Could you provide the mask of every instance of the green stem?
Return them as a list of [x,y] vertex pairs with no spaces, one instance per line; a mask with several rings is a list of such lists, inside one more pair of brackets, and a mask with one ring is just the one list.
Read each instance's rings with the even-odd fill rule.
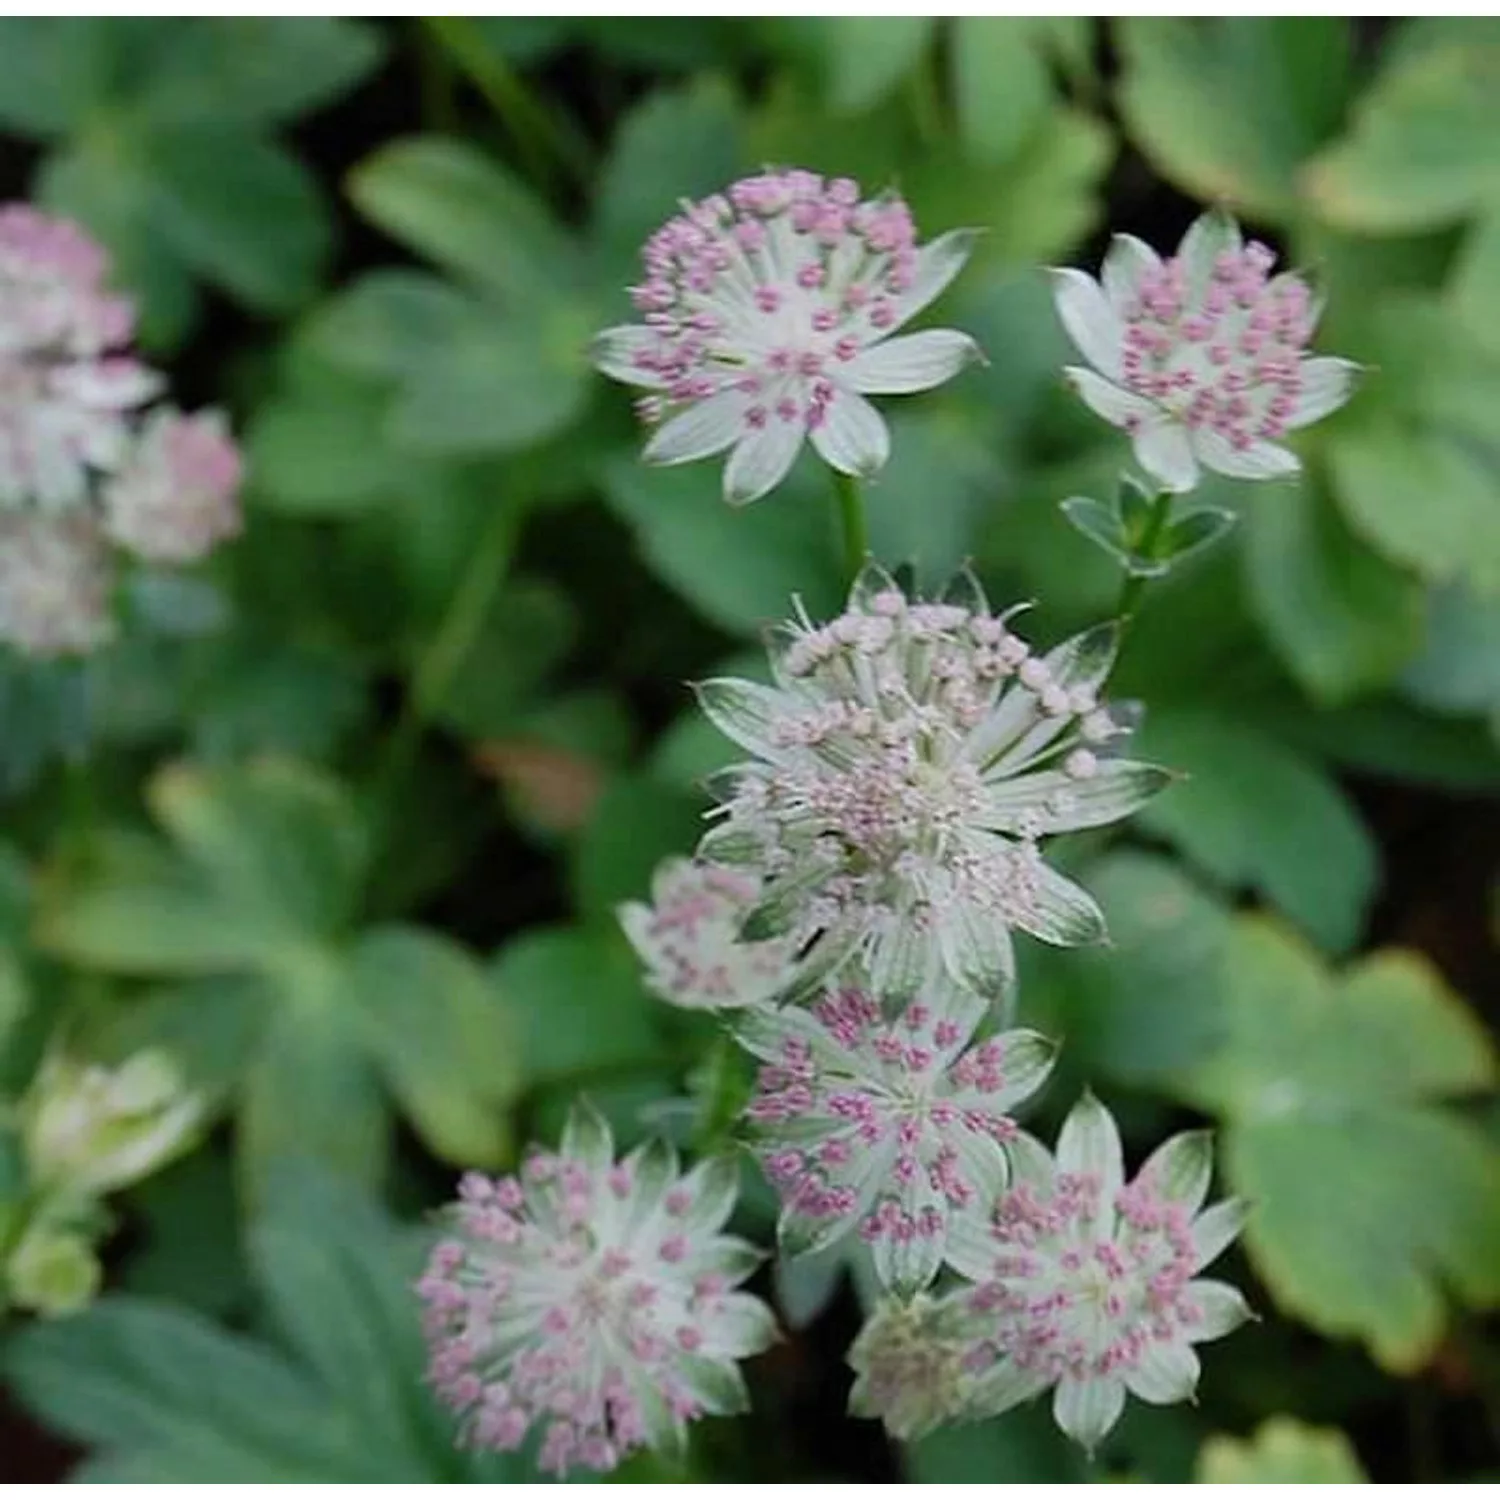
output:
[[422,734],[481,630],[496,591],[506,575],[525,508],[522,500],[508,496],[499,500],[458,587],[412,675],[406,699],[377,778],[377,806],[386,818],[394,812],[395,798],[414,765]]
[[549,165],[557,167],[572,186],[586,185],[591,167],[589,148],[583,136],[566,116],[550,109],[535,96],[498,50],[490,45],[469,17],[422,17],[422,23],[493,109],[512,139],[530,177],[543,181],[549,174]]
[[856,478],[836,470],[831,470],[833,478],[845,551],[846,568],[851,583],[864,566],[869,550],[866,514],[859,482]]
[[[1138,545],[1134,550],[1138,555],[1155,561],[1156,553],[1169,519],[1173,497],[1171,491],[1161,491],[1155,497]],[[1132,620],[1149,580],[1145,575],[1132,573],[1127,575],[1122,588],[1116,612],[1122,639]]]

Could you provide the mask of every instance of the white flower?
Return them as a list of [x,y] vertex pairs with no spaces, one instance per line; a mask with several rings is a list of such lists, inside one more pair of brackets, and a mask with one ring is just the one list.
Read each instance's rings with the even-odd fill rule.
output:
[[1010,1031],[970,1045],[988,1007],[985,999],[942,980],[890,1019],[872,994],[855,987],[832,988],[809,1010],[793,1007],[749,1013],[734,1027],[738,1040],[763,1063],[746,1115],[752,1141],[783,1201],[782,1246],[796,1253],[821,1250],[858,1225],[881,1283],[909,1296],[929,1283],[945,1258],[950,1220],[978,1203],[993,1203],[1007,1178],[1004,1144],[1018,1132],[1009,1112],[1038,1089],[1051,1069],[1056,1047],[1033,1031]]
[[970,1316],[966,1367],[974,1376],[965,1398],[971,1417],[993,1415],[1054,1386],[1053,1414],[1061,1429],[1092,1451],[1121,1415],[1127,1392],[1156,1405],[1191,1399],[1200,1373],[1193,1345],[1229,1334],[1251,1315],[1238,1291],[1225,1283],[1195,1277],[1233,1241],[1245,1220],[1244,1204],[1228,1199],[1201,1213],[1212,1171],[1211,1141],[1204,1131],[1178,1135],[1159,1148],[1127,1187],[1120,1142],[1114,1120],[1097,1100],[1085,1095],[1063,1125],[1055,1157],[1024,1134],[1009,1147],[1012,1181],[987,1224],[979,1214],[966,1215],[953,1226],[951,1263],[976,1286],[949,1295],[966,1306]]
[[[848,1406],[853,1415],[882,1420],[891,1436],[901,1441],[913,1441],[944,1424],[972,1418],[972,1398],[975,1382],[973,1320],[963,1297],[918,1295],[909,1301],[891,1298],[878,1302],[849,1350],[848,1361],[856,1375]],[[977,1364],[987,1365],[991,1358],[981,1345]]]
[[761,882],[745,872],[694,860],[672,858],[659,865],[652,879],[652,904],[626,903],[619,910],[621,925],[645,965],[648,988],[669,1003],[688,1009],[718,1009],[757,1005],[772,998],[784,987],[797,938],[778,937],[759,942],[741,942],[737,936],[745,916],[758,900]]
[[594,362],[607,376],[652,392],[639,405],[643,418],[658,426],[644,450],[646,461],[673,464],[731,451],[724,475],[725,499],[744,504],[769,493],[787,474],[805,438],[834,470],[867,476],[884,466],[890,445],[886,424],[865,396],[921,392],[943,383],[980,354],[972,338],[942,329],[890,337],[946,289],[970,255],[974,232],[954,230],[921,250],[905,201],[893,193],[862,202],[855,181],[793,170],[772,171],[734,183],[722,194],[691,204],[654,234],[642,252],[647,278],[632,291],[645,323],[609,328],[595,341]]
[[107,480],[101,491],[105,531],[113,541],[147,560],[164,563],[188,563],[204,557],[219,542],[238,533],[241,521],[237,497],[242,467],[239,451],[229,435],[223,413],[209,411],[187,416],[167,405],[152,410],[120,469]]
[[115,1068],[73,1060],[58,1051],[45,1060],[22,1106],[22,1131],[30,1176],[42,1189],[72,1197],[91,1197],[118,1190],[150,1174],[193,1143],[205,1118],[204,1096],[188,1089],[172,1059],[157,1051],[142,1051]]
[[161,377],[119,351],[131,337],[134,313],[128,300],[107,294],[102,285],[108,262],[103,252],[76,227],[23,204],[0,205],[0,506],[31,504],[52,510],[86,503],[93,474],[113,468],[127,450],[132,413],[160,389]]
[[45,658],[90,652],[110,639],[114,631],[108,603],[111,580],[109,557],[94,520],[84,511],[55,516],[0,510],[0,638],[27,656]]
[[1301,467],[1295,455],[1276,440],[1333,412],[1349,398],[1358,366],[1344,359],[1306,356],[1320,311],[1307,284],[1292,272],[1270,277],[1275,254],[1258,241],[1243,245],[1237,224],[1216,210],[1200,217],[1189,229],[1174,256],[1164,261],[1139,239],[1116,235],[1102,267],[1102,283],[1073,268],[1053,271],[1056,304],[1064,327],[1090,367],[1065,370],[1071,385],[1096,414],[1131,434],[1137,461],[1168,490],[1183,492],[1196,487],[1200,466],[1234,478],[1273,479],[1295,475]]
[[430,1377],[440,1397],[464,1415],[466,1440],[479,1448],[517,1449],[533,1426],[540,1428],[540,1468],[560,1474],[575,1466],[609,1471],[634,1449],[679,1446],[688,1419],[743,1409],[746,1397],[737,1362],[764,1349],[774,1337],[774,1319],[760,1300],[735,1290],[762,1259],[752,1245],[719,1233],[736,1200],[736,1174],[732,1161],[711,1158],[680,1177],[673,1151],[656,1142],[615,1163],[609,1128],[596,1114],[579,1108],[571,1116],[558,1153],[531,1154],[518,1179],[466,1175],[452,1217],[453,1235],[437,1245],[417,1289],[426,1306],[425,1323],[432,1349]]
[[1114,657],[1118,633],[1112,625],[1090,631],[1039,657],[989,608],[976,581],[961,574],[941,602],[910,602],[887,574],[872,564],[856,580],[845,614],[821,627],[800,618],[773,642],[774,688],[732,678],[709,681],[698,690],[706,714],[754,758],[727,773],[729,791],[699,851],[706,860],[749,866],[766,880],[763,896],[742,934],[756,940],[784,931],[818,931],[797,962],[796,986],[804,991],[845,962],[859,958],[870,989],[886,998],[909,995],[942,971],[991,999],[1006,993],[1013,974],[1012,927],[1059,945],[1098,941],[1104,932],[1102,915],[1090,896],[1043,861],[1038,842],[1047,834],[1106,825],[1126,816],[1169,781],[1170,772],[1106,755],[1123,731],[1097,696]]

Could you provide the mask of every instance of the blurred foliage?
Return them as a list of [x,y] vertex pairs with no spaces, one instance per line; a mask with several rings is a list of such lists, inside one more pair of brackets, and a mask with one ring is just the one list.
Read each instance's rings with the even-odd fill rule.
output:
[[[400,1227],[448,1193],[454,1167],[504,1165],[583,1088],[631,1139],[654,1125],[685,1135],[713,1092],[713,1025],[651,1002],[612,917],[661,857],[691,845],[704,804],[698,780],[728,757],[680,684],[739,663],[795,594],[816,614],[836,603],[843,580],[825,476],[805,458],[779,493],[741,514],[722,506],[710,468],[644,469],[626,397],[590,373],[589,334],[625,314],[639,243],[676,205],[768,160],[899,183],[928,234],[965,223],[987,231],[941,319],[980,338],[989,366],[893,410],[894,459],[870,494],[872,548],[928,585],[970,557],[996,600],[1037,598],[1037,634],[1058,635],[1113,609],[1118,573],[1056,510],[1065,497],[1110,494],[1125,448],[1060,388],[1066,350],[1037,262],[1094,263],[1110,227],[1170,245],[1203,201],[1224,201],[1323,281],[1327,347],[1372,367],[1350,407],[1301,440],[1302,484],[1204,491],[1238,526],[1152,589],[1116,685],[1146,706],[1145,749],[1191,773],[1110,846],[1080,837],[1070,861],[1108,910],[1114,946],[1094,954],[1024,951],[1023,1010],[1067,1042],[1056,1099],[1086,1076],[1112,1100],[1137,1153],[1194,1110],[1220,1123],[1227,1185],[1253,1199],[1247,1286],[1265,1322],[1214,1353],[1198,1408],[1131,1412],[1091,1470],[1035,1407],[893,1453],[841,1411],[851,1297],[845,1262],[777,1271],[791,1341],[750,1371],[757,1413],[695,1435],[691,1477],[958,1481],[1462,1479],[1496,1466],[1500,1347],[1480,1316],[1500,1303],[1500,1186],[1493,1035],[1500,969],[1489,919],[1500,745],[1500,32],[1487,20],[850,18],[0,21],[0,165],[5,191],[76,216],[104,241],[182,387],[230,405],[250,453],[247,534],[196,578],[135,580],[123,639],[82,668],[0,663],[0,782],[9,815],[0,865],[0,1095],[15,1101],[59,1030],[106,1061],[164,1045],[212,1098],[221,1128],[193,1157],[124,1195],[103,1298],[75,1318],[6,1329],[0,1363],[24,1407],[89,1450],[77,1477],[137,1481],[504,1481],[525,1472],[463,1453],[425,1394],[411,1277],[420,1231]],[[0,1237],[24,1189],[0,1134]],[[750,1190],[745,1230],[769,1234],[769,1199]]]

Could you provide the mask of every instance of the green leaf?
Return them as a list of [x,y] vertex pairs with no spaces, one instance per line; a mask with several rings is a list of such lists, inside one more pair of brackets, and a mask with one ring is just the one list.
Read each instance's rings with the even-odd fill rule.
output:
[[1460,323],[1491,351],[1500,353],[1500,208],[1493,208],[1468,232],[1449,286],[1449,299]]
[[643,775],[620,775],[611,780],[597,800],[576,847],[571,870],[571,883],[576,906],[583,918],[612,921],[616,907],[624,901],[644,899],[649,891],[652,872],[660,861],[670,855],[689,855],[705,829],[699,800],[662,781]]
[[905,1448],[904,1459],[910,1482],[930,1484],[969,1483],[1002,1475],[1010,1482],[1077,1483],[1086,1480],[1089,1466],[1080,1449],[1069,1442],[1053,1424],[1046,1403],[1034,1402],[1017,1408],[998,1418],[979,1423],[949,1426]]
[[1460,587],[1437,590],[1429,600],[1424,648],[1402,677],[1402,689],[1408,700],[1441,713],[1484,713],[1493,717],[1500,706],[1500,601],[1482,598]]
[[411,1288],[427,1238],[392,1224],[368,1199],[336,1180],[303,1171],[283,1171],[272,1180],[250,1235],[251,1269],[286,1351],[221,1329],[182,1309],[136,1297],[109,1296],[79,1317],[30,1327],[7,1347],[3,1367],[13,1392],[49,1426],[99,1450],[72,1478],[151,1483],[252,1482],[435,1483],[517,1481],[528,1473],[517,1459],[470,1455],[455,1447],[453,1425],[424,1389],[425,1346]]
[[390,414],[388,432],[393,445],[414,453],[452,457],[512,451],[554,436],[579,415],[591,384],[585,350],[593,324],[591,314],[554,296],[515,312],[504,312],[475,299],[445,339],[413,349]]
[[1224,202],[1270,221],[1286,221],[1297,209],[1297,169],[1337,127],[1349,86],[1351,29],[1342,18],[1289,17],[1232,19],[1131,18],[1118,31],[1127,61],[1120,103],[1136,141],[1160,171],[1201,199]]
[[76,128],[94,105],[104,102],[116,90],[118,20],[102,17],[37,18],[9,17],[0,20],[0,122],[8,131],[45,137],[63,134]]
[[277,145],[233,124],[199,123],[152,129],[140,146],[153,189],[150,211],[156,228],[190,266],[254,309],[284,313],[304,303],[316,289],[331,245],[330,226],[317,184],[300,160]]
[[[330,1440],[352,1446],[356,1435],[343,1423],[332,1432],[314,1386],[273,1351],[224,1331],[196,1314],[171,1304],[121,1297],[106,1300],[74,1318],[35,1325],[12,1343],[5,1360],[7,1376],[28,1406],[65,1434],[90,1445],[151,1451],[185,1444],[217,1462],[191,1477],[201,1481],[211,1473],[239,1473],[281,1457],[293,1471],[316,1473],[329,1455]],[[207,1430],[220,1440],[204,1450],[199,1434]]]
[[366,23],[331,17],[240,16],[189,20],[174,26],[153,60],[144,102],[153,119],[201,123],[230,120],[259,124],[284,122],[342,95],[377,67],[385,52],[382,35]]
[[682,89],[657,90],[631,109],[619,125],[601,177],[592,221],[600,284],[624,286],[638,277],[640,250],[651,233],[678,211],[680,198],[698,199],[722,190],[738,176],[745,160],[741,121],[735,97],[723,79],[703,78]]
[[475,313],[475,302],[461,290],[427,272],[406,268],[381,268],[364,274],[321,304],[298,335],[303,347],[332,366],[349,374],[390,380],[399,378],[430,345],[449,343]]
[[1377,884],[1378,853],[1357,812],[1336,784],[1317,764],[1251,725],[1199,710],[1162,707],[1150,714],[1134,748],[1145,758],[1187,773],[1187,777],[1153,800],[1137,815],[1143,827],[1175,844],[1188,858],[1221,881],[1257,887],[1326,948],[1338,952],[1356,943]]
[[391,1090],[429,1147],[444,1160],[472,1167],[494,1168],[505,1163],[512,1149],[508,1112],[520,1089],[522,1074],[514,1019],[477,962],[461,946],[439,933],[408,927],[386,927],[364,934],[353,955],[350,982],[378,1064]]
[[1485,1031],[1424,960],[1404,952],[1379,953],[1337,976],[1327,971],[1315,953],[1268,923],[1244,918],[1234,933],[1222,997],[1229,1035],[1222,1052],[1185,1074],[1180,1084],[1186,1097],[1220,1115],[1225,1127],[1223,1159],[1232,1187],[1255,1205],[1245,1236],[1252,1259],[1283,1308],[1332,1337],[1358,1336],[1387,1369],[1410,1372],[1424,1366],[1441,1337],[1444,1321],[1442,1284],[1479,1307],[1500,1302],[1500,1154],[1491,1140],[1440,1102],[1446,1096],[1494,1086],[1497,1065]]
[[243,1080],[238,1126],[238,1161],[243,1189],[256,1201],[273,1175],[287,1163],[315,1161],[373,1190],[384,1178],[390,1141],[389,1117],[378,1074],[366,1052],[360,1017],[339,990],[350,978],[331,958],[311,971],[299,982],[297,995],[284,997],[266,1026]]
[[1434,581],[1465,580],[1488,594],[1500,591],[1500,505],[1496,505],[1496,487],[1500,474],[1500,450],[1482,440],[1412,426],[1376,425],[1373,421],[1330,442],[1330,461],[1337,497],[1351,525],[1394,562],[1410,566]]
[[1039,27],[1038,18],[976,15],[956,18],[950,48],[953,93],[960,133],[966,145],[981,159],[1001,161],[1013,154],[1047,113],[1053,97],[1047,67],[1037,48]]
[[878,105],[922,59],[932,34],[933,20],[928,17],[833,16],[820,18],[818,27],[829,100],[835,112],[856,113]]
[[1421,643],[1422,597],[1419,582],[1361,545],[1329,501],[1324,485],[1311,478],[1296,486],[1271,486],[1246,507],[1243,557],[1250,600],[1258,618],[1295,677],[1319,702],[1339,703],[1391,682]]
[[1383,554],[1437,582],[1462,578],[1483,593],[1500,593],[1500,507],[1493,502],[1500,480],[1500,445],[1495,436],[1493,413],[1500,390],[1500,354],[1489,348],[1444,303],[1431,296],[1383,296],[1356,331],[1364,344],[1363,354],[1380,372],[1345,420],[1329,427],[1327,442],[1335,497],[1352,527]]
[[652,1069],[663,1051],[657,1024],[663,1006],[641,988],[636,957],[617,930],[575,927],[532,928],[496,953],[491,976],[504,1002],[521,1020],[529,1086],[535,1088],[580,1077],[582,1087],[589,1075]]
[[1310,1426],[1286,1415],[1267,1419],[1248,1440],[1221,1435],[1212,1437],[1202,1448],[1195,1477],[1200,1484],[1364,1483],[1369,1481],[1347,1436],[1336,1429]]
[[715,623],[744,636],[785,615],[792,593],[801,593],[814,617],[832,612],[845,593],[833,522],[832,499],[805,468],[766,502],[740,511],[726,505],[720,496],[718,476],[713,464],[649,469],[633,456],[610,461],[602,476],[607,502],[635,528],[638,544],[652,568]]
[[159,772],[149,788],[152,808],[189,860],[225,899],[243,911],[283,922],[289,933],[333,932],[353,916],[367,855],[366,834],[349,799],[337,783],[292,761],[263,760],[246,767],[199,768],[182,763]]
[[1308,166],[1305,188],[1317,211],[1333,224],[1368,233],[1386,233],[1425,228],[1459,218],[1500,189],[1500,126],[1494,111],[1494,81],[1500,62],[1500,38],[1468,30],[1443,44],[1401,51],[1357,102],[1349,133]]
[[525,305],[531,298],[556,299],[561,288],[578,280],[578,251],[525,186],[488,158],[460,141],[430,136],[401,139],[386,145],[358,165],[348,177],[348,191],[358,209],[383,231],[465,280]]
[[[1072,1062],[1133,1084],[1156,1082],[1202,1058],[1223,1040],[1223,1017],[1208,1000],[1219,988],[1230,925],[1227,909],[1175,864],[1157,855],[1121,851],[1089,866],[1082,878],[1105,912],[1110,941],[1106,951],[1070,951],[1062,960],[1048,952],[1045,973],[1059,997],[1045,1012],[1045,1025],[1067,1039]],[[1022,1006],[1029,1007],[1032,999],[1023,986]],[[1036,1021],[1043,1019],[1028,1007],[1025,1015]]]

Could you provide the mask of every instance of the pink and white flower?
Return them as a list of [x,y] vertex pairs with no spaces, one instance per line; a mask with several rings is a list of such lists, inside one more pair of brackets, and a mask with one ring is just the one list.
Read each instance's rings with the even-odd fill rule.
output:
[[834,470],[862,477],[880,470],[889,453],[886,423],[866,396],[920,392],[942,384],[980,354],[972,338],[940,329],[892,337],[949,285],[969,257],[976,235],[959,229],[919,249],[910,209],[894,192],[865,200],[856,181],[789,169],[749,177],[685,209],[654,234],[643,251],[645,279],[631,291],[644,322],[607,329],[596,341],[593,359],[603,374],[650,392],[638,404],[642,417],[656,428],[643,453],[648,462],[676,464],[731,451],[724,473],[724,496],[737,505],[758,499],[782,482],[806,438]]
[[1116,627],[1095,628],[1040,656],[989,606],[972,575],[962,574],[938,602],[911,601],[880,568],[869,565],[855,582],[845,614],[822,626],[801,617],[772,638],[775,686],[722,678],[700,685],[699,699],[709,718],[753,758],[724,774],[728,792],[699,851],[704,859],[748,868],[764,880],[763,895],[741,934],[752,941],[791,931],[818,934],[799,954],[793,988],[806,992],[845,963],[858,961],[869,988],[888,999],[910,995],[942,972],[993,1000],[1007,994],[1013,975],[1012,928],[1063,946],[1098,941],[1105,935],[1102,914],[1087,893],[1046,864],[1039,848],[1045,835],[1105,825],[1127,816],[1172,779],[1160,768],[1111,756],[1126,731],[1098,696],[1117,649]]
[[86,503],[93,476],[117,465],[128,449],[133,413],[161,389],[161,377],[124,352],[133,331],[133,309],[128,299],[110,294],[103,285],[109,262],[103,251],[76,226],[19,203],[0,206],[0,506],[31,504],[50,511]]
[[1057,1049],[1036,1032],[1017,1030],[974,1041],[987,1001],[946,982],[935,985],[891,1019],[870,992],[850,986],[830,989],[813,1007],[750,1012],[735,1025],[736,1037],[763,1064],[746,1114],[752,1142],[783,1203],[780,1239],[791,1254],[821,1250],[858,1226],[882,1284],[908,1296],[929,1284],[944,1260],[952,1218],[996,1199],[1007,1178],[1005,1144],[1018,1133],[1010,1111],[1042,1086]]
[[629,902],[619,908],[620,923],[645,966],[647,987],[668,1003],[687,1009],[726,1009],[766,1003],[785,986],[797,941],[795,937],[777,937],[758,942],[741,941],[739,931],[745,917],[758,900],[761,884],[753,874],[701,861],[676,858],[662,862],[652,877],[652,903]]
[[239,533],[241,525],[238,492],[242,471],[241,454],[229,435],[224,414],[211,410],[188,416],[167,405],[153,409],[123,464],[105,483],[101,492],[105,533],[116,543],[146,560],[179,565],[200,559],[222,541]]
[[53,515],[0,509],[0,639],[25,655],[42,659],[90,652],[111,639],[114,630],[110,607],[112,580],[108,551],[89,512],[81,511]]
[[1183,493],[1196,487],[1201,468],[1242,479],[1278,479],[1299,473],[1299,460],[1279,439],[1320,419],[1346,403],[1359,367],[1345,359],[1307,355],[1321,309],[1307,283],[1291,272],[1271,276],[1276,257],[1263,243],[1245,242],[1231,217],[1213,210],[1193,223],[1173,256],[1165,260],[1133,236],[1116,235],[1105,258],[1100,282],[1074,268],[1054,270],[1054,294],[1061,322],[1090,367],[1069,367],[1064,374],[1092,411],[1131,435],[1137,462],[1167,489]]
[[576,1466],[606,1472],[638,1448],[680,1446],[689,1419],[742,1410],[746,1397],[737,1362],[764,1349],[775,1336],[774,1320],[763,1302],[736,1289],[762,1259],[755,1247],[720,1232],[734,1205],[738,1178],[732,1161],[709,1159],[681,1175],[671,1148],[653,1142],[616,1163],[609,1128],[599,1116],[580,1107],[571,1116],[558,1152],[533,1152],[517,1179],[466,1174],[450,1216],[451,1234],[434,1248],[419,1286],[431,1348],[430,1378],[440,1397],[463,1417],[465,1440],[476,1447],[513,1451],[537,1428],[541,1469],[560,1474]]
[[1021,1135],[1009,1148],[1013,1184],[998,1199],[991,1218],[970,1214],[954,1226],[950,1262],[975,1286],[949,1294],[969,1311],[967,1414],[991,1416],[1052,1387],[1054,1417],[1062,1429],[1090,1451],[1120,1418],[1127,1392],[1152,1404],[1170,1404],[1192,1398],[1200,1373],[1195,1344],[1225,1336],[1251,1316],[1238,1290],[1197,1274],[1227,1248],[1244,1224],[1245,1206],[1232,1198],[1203,1211],[1212,1171],[1212,1146],[1206,1131],[1182,1134],[1161,1145],[1127,1186],[1118,1131],[1106,1108],[1087,1094],[1071,1112],[1061,1131],[1055,1158],[1033,1139]]

